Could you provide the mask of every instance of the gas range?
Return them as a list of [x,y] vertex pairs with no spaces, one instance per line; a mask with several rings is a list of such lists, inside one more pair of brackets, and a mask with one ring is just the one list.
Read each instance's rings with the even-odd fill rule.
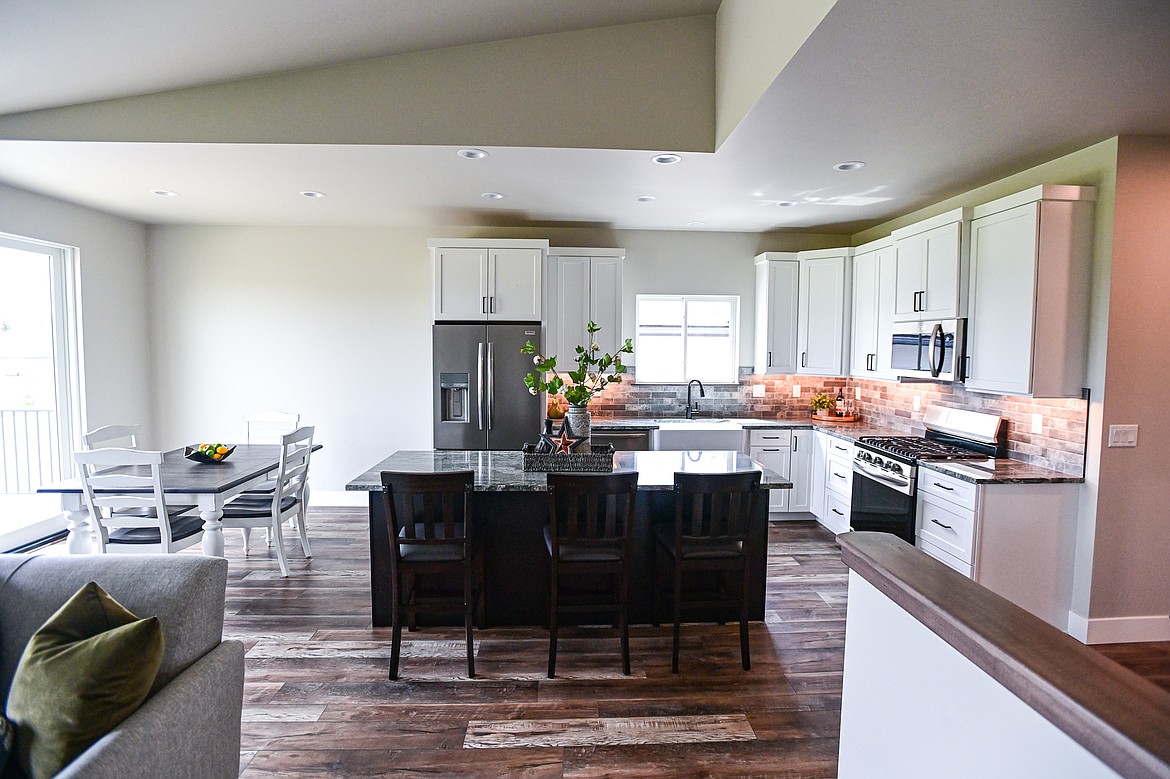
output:
[[890,437],[863,437],[858,440],[858,446],[886,455],[902,462],[911,464],[920,459],[972,459],[988,457],[986,453],[976,451],[968,447],[920,436],[894,436]]

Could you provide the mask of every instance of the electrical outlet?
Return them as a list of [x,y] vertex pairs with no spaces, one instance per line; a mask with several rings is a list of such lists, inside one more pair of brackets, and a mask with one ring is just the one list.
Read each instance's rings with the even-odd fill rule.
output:
[[1039,413],[1032,414],[1031,432],[1034,434],[1041,434],[1043,431],[1043,414]]
[[752,395],[757,398],[764,397],[766,392],[766,387],[762,384],[756,384],[752,386]]
[[792,397],[797,398],[801,397],[802,389],[801,385],[795,383],[792,387]]
[[858,386],[854,388],[855,390],[855,398],[856,400],[860,400],[862,396],[861,386]]
[[1110,448],[1124,447],[1128,448],[1137,446],[1137,441],[1138,425],[1110,425],[1108,429],[1108,439],[1107,446]]
[[917,412],[921,410],[921,396],[917,395],[913,395],[913,410]]

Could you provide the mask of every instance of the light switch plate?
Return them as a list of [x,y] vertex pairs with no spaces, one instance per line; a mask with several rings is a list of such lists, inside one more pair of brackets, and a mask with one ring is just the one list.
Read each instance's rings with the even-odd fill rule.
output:
[[753,397],[759,398],[765,396],[766,389],[765,385],[760,384],[756,384],[752,386],[752,393]]
[[860,400],[862,396],[862,391],[860,386],[855,386],[855,399]]
[[1043,414],[1039,413],[1032,414],[1031,432],[1034,434],[1041,434],[1043,431]]
[[1137,441],[1138,425],[1110,425],[1108,431],[1108,439],[1107,446],[1110,448],[1129,447],[1136,447]]
[[913,411],[921,411],[921,397],[916,394],[913,398]]
[[794,384],[792,387],[792,397],[797,398],[801,397],[802,387],[798,384]]

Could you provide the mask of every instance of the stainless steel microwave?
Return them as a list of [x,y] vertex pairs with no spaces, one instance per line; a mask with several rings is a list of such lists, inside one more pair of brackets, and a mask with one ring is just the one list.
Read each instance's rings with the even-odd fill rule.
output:
[[944,381],[962,381],[965,349],[965,319],[950,319],[919,322],[894,323],[890,346],[892,371],[900,377]]

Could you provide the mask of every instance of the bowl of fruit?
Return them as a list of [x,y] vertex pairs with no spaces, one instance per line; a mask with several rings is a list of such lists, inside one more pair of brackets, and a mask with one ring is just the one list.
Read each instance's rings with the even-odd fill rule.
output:
[[204,443],[185,447],[185,457],[200,463],[211,463],[220,462],[224,460],[234,451],[235,447],[226,445],[221,443]]

